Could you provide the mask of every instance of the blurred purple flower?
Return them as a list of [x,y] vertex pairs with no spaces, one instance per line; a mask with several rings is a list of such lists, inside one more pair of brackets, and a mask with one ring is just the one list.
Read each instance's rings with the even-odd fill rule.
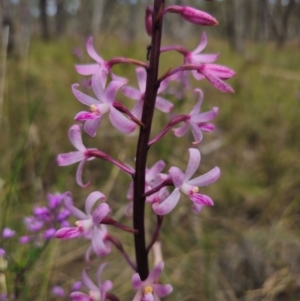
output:
[[66,294],[65,293],[64,289],[60,286],[54,286],[52,289],[52,294],[53,294],[57,297],[62,297]]
[[4,239],[13,237],[14,236],[16,232],[13,230],[7,227],[5,228],[4,228],[2,232],[2,236]]

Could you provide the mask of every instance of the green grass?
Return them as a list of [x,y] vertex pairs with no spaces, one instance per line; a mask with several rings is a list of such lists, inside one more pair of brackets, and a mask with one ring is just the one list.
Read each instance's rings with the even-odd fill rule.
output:
[[[237,92],[233,95],[223,94],[204,81],[196,84],[205,92],[204,108],[219,106],[220,111],[216,121],[217,131],[205,136],[200,148],[217,139],[221,139],[221,147],[217,150],[202,156],[200,173],[204,173],[216,165],[222,169],[222,176],[217,183],[201,190],[215,199],[215,207],[205,209],[198,218],[193,216],[190,201],[184,196],[172,215],[166,217],[161,235],[166,268],[162,279],[174,285],[174,293],[165,300],[241,300],[254,301],[257,294],[265,300],[275,300],[274,294],[285,293],[292,301],[297,291],[296,276],[300,269],[298,252],[299,248],[300,180],[299,172],[300,108],[299,104],[300,78],[300,59],[297,45],[290,45],[279,51],[271,44],[260,45],[248,44],[244,56],[232,52],[224,41],[210,40],[207,52],[221,52],[219,63],[237,70],[237,76],[229,82]],[[84,107],[72,96],[70,85],[81,80],[72,67],[77,60],[71,56],[71,49],[81,43],[75,39],[44,44],[38,40],[32,40],[28,56],[23,62],[13,57],[8,57],[4,102],[4,114],[1,126],[0,165],[2,185],[1,190],[1,221],[23,234],[22,217],[30,214],[31,208],[44,202],[46,193],[71,190],[79,204],[83,204],[88,193],[97,189],[109,194],[109,201],[115,212],[128,203],[125,197],[130,178],[122,176],[106,162],[94,160],[85,164],[84,179],[93,179],[88,189],[79,189],[75,183],[75,166],[64,168],[57,167],[55,161],[57,154],[74,150],[66,137],[68,129],[74,122],[72,117]],[[69,285],[80,277],[80,270],[85,264],[79,255],[75,263],[55,264],[61,256],[72,255],[77,246],[81,247],[81,242],[56,242],[36,264],[28,279],[29,285],[39,288],[37,296],[30,292],[30,300],[51,300],[46,290],[56,283]],[[124,137],[111,128],[106,119],[100,129],[96,139],[83,136],[87,146],[95,146],[116,158],[123,157],[127,163],[133,165],[137,135]],[[180,140],[170,133],[150,149],[149,165],[160,159],[166,160],[168,169],[172,164],[184,168],[187,161],[187,148],[191,147],[191,135]],[[131,278],[131,272],[115,250],[106,261],[112,261],[104,276],[113,280],[116,294],[120,294],[122,300],[129,300],[133,293],[130,284],[123,281]],[[121,55],[145,59],[147,43],[120,46],[119,41],[107,37],[99,41],[98,48],[105,59]],[[196,99],[191,92],[183,102],[175,102],[175,112],[189,112]],[[131,234],[117,235],[124,243],[126,249],[133,255]],[[18,247],[12,253],[20,263],[28,251],[27,247]],[[121,75],[130,70],[130,78],[136,83],[133,68],[126,65],[115,70]],[[156,113],[158,121],[153,128],[153,132],[158,132],[166,120],[162,114]],[[164,68],[178,64],[178,56],[174,54],[169,64],[165,56],[161,63]],[[154,228],[154,220],[149,210],[147,223]],[[289,279],[277,289],[280,278]],[[189,43],[191,49],[198,43],[197,38]],[[134,103],[119,96],[123,100],[130,106]],[[122,222],[129,222],[120,212]],[[81,62],[88,62],[87,55]],[[266,281],[274,279],[268,286]],[[287,273],[280,274],[285,268]],[[43,275],[37,271],[43,269]]]

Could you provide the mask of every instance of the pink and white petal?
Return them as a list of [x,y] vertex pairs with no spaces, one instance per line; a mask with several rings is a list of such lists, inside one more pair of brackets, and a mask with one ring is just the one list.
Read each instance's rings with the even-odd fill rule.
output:
[[66,166],[71,165],[78,162],[82,161],[85,157],[84,153],[80,151],[77,151],[73,152],[61,154],[58,155],[56,160],[58,165],[61,166]]
[[173,291],[173,289],[172,285],[169,284],[163,285],[155,283],[152,284],[154,290],[157,294],[158,296],[162,298],[163,297],[167,296],[169,294]]
[[72,91],[75,97],[76,97],[78,101],[88,106],[92,105],[93,104],[99,104],[99,101],[96,99],[90,96],[85,94],[77,89],[78,86],[79,88],[79,84],[73,84],[72,87]]
[[155,266],[150,272],[145,282],[152,285],[159,277],[161,274],[164,267],[164,263],[163,261],[159,261]]
[[75,71],[81,75],[87,76],[89,75],[93,75],[99,68],[100,67],[99,64],[85,64],[81,65],[75,65]]
[[84,159],[79,163],[76,174],[76,181],[78,185],[84,188],[84,187],[88,187],[90,183],[90,181],[89,181],[85,184],[83,184],[82,179],[82,173],[84,165],[87,160],[86,158]]
[[66,192],[65,194],[64,203],[66,208],[70,211],[72,215],[80,219],[87,219],[88,217],[84,212],[73,206],[72,195],[70,192]]
[[74,116],[74,120],[78,121],[82,121],[91,120],[99,118],[99,115],[92,112],[86,111],[82,111],[78,113],[77,113],[75,117]]
[[201,105],[202,105],[203,99],[203,93],[201,89],[194,89],[193,93],[199,93],[199,97],[197,102],[195,106],[193,108],[189,114],[191,117],[191,119],[194,115],[199,113]]
[[211,132],[215,130],[215,126],[213,124],[209,123],[199,123],[198,125],[201,130],[207,132]]
[[143,294],[142,301],[159,301],[161,300],[157,300],[154,295],[155,294],[153,294],[149,292],[150,293],[145,293]]
[[83,144],[82,140],[81,131],[82,126],[77,124],[72,126],[71,126],[69,130],[68,135],[70,141],[75,148],[79,151],[85,152],[86,148]]
[[131,112],[137,119],[141,119],[143,107],[144,103],[142,99],[138,101],[137,102],[134,106]]
[[227,67],[221,65],[213,64],[204,64],[202,67],[203,70],[219,78],[223,79],[227,79],[231,78],[236,75],[235,71]]
[[216,61],[218,59],[219,55],[220,54],[196,54],[192,56],[193,63],[199,63],[197,64],[204,63],[212,63]]
[[97,271],[97,275],[96,275],[98,287],[101,287],[102,283],[101,282],[101,278],[103,270],[107,264],[108,263],[104,263],[100,265]]
[[131,301],[141,301],[143,296],[143,294],[142,289],[139,289],[136,293],[133,300]]
[[178,188],[179,188],[183,185],[185,177],[185,175],[178,167],[174,167],[174,166],[169,169],[169,174],[173,181],[174,186]]
[[192,73],[195,79],[199,81],[205,79],[205,76],[201,74],[196,70],[193,70]]
[[215,167],[208,172],[187,182],[186,183],[190,185],[199,187],[206,186],[207,186],[215,182],[220,176],[221,172],[219,168],[220,167]]
[[107,216],[107,215],[111,210],[108,204],[106,203],[101,203],[94,211],[92,215],[92,219],[95,226],[96,224],[96,226],[100,224],[105,216]]
[[123,94],[129,98],[133,99],[134,100],[140,100],[142,96],[142,93],[138,90],[132,87],[127,86],[123,86],[121,90]]
[[81,236],[82,232],[78,227],[65,227],[60,229],[55,233],[55,237],[61,239],[69,239],[76,238],[80,236]]
[[165,168],[166,164],[163,160],[160,160],[154,164],[146,173],[146,181],[149,182],[151,181]]
[[90,296],[83,293],[79,291],[75,291],[70,294],[70,297],[72,301],[91,301]]
[[172,103],[169,101],[159,96],[157,96],[156,99],[155,107],[161,111],[165,113],[169,113],[173,108],[174,107],[173,103]]
[[201,37],[200,41],[198,45],[192,52],[192,54],[196,54],[202,52],[205,48],[207,45],[207,36],[205,32],[203,32],[201,36]]
[[83,268],[82,275],[82,281],[83,283],[89,290],[98,291],[99,289],[89,277],[86,272],[86,267],[84,270]]
[[100,292],[101,298],[101,300],[105,300],[106,299],[106,295],[107,291],[111,290],[113,286],[113,284],[110,280],[106,280],[101,286]]
[[163,80],[160,84],[157,94],[159,94],[163,92],[167,87],[170,81],[170,78],[166,78],[168,79]]
[[201,131],[200,127],[196,124],[190,123],[190,127],[194,138],[195,140],[191,143],[194,145],[195,145],[201,142],[203,137],[202,131]]
[[94,48],[93,43],[93,37],[89,37],[86,43],[86,48],[88,53],[90,57],[96,61],[97,63],[102,64],[104,63],[104,61],[102,57],[98,55]]
[[195,173],[199,166],[201,158],[200,152],[198,149],[194,148],[191,148],[187,151],[189,151],[189,161],[186,169],[184,178],[184,182],[188,181],[194,173]]
[[135,273],[132,277],[132,286],[134,290],[138,290],[142,285],[143,282],[142,282],[138,273]]
[[173,132],[175,136],[180,137],[184,136],[186,133],[188,128],[188,124],[187,123],[183,123],[180,127],[173,129],[172,128],[172,132]]
[[105,103],[106,101],[105,96],[105,92],[103,84],[103,73],[107,72],[107,70],[103,68],[101,68],[93,75],[92,80],[92,87],[93,91],[97,98],[101,103]]
[[152,204],[152,207],[154,211],[157,215],[165,215],[172,211],[174,209],[178,202],[180,197],[180,193],[179,188],[175,188],[173,192],[161,203],[160,204],[156,203]]
[[213,201],[209,196],[201,194],[202,193],[197,193],[190,196],[189,197],[191,201],[197,204],[202,205],[210,206],[214,206],[214,202]]
[[140,67],[138,67],[137,69],[136,67],[136,72],[138,84],[139,88],[142,94],[143,93],[144,93],[146,89],[147,72],[146,71],[144,68]]
[[195,214],[199,214],[201,212],[205,206],[206,205],[196,204],[198,203],[193,203],[192,209]]
[[102,115],[100,118],[98,115],[98,118],[93,120],[86,120],[85,124],[84,125],[84,131],[89,135],[92,137],[95,137],[98,129],[102,120]]
[[202,72],[205,76],[206,78],[214,87],[223,92],[232,93],[234,93],[234,91],[232,87],[219,78],[209,73],[205,72],[205,74]]
[[190,120],[191,122],[196,123],[202,123],[210,121],[216,117],[218,113],[218,107],[214,107],[211,111],[206,112],[195,115],[192,116]]
[[111,81],[109,85],[107,87],[105,91],[105,102],[112,105],[115,99],[116,95],[118,91],[124,84],[124,82],[113,80],[115,81]]
[[91,216],[92,209],[94,205],[98,200],[103,201],[107,200],[106,199],[105,195],[102,193],[98,191],[93,191],[95,192],[90,193],[87,198],[85,202],[85,210],[87,214],[87,215]]
[[99,229],[96,227],[93,228],[92,237],[92,243],[94,251],[95,252],[97,256],[103,256],[107,255],[109,251],[107,249],[101,237],[101,234],[99,233]]
[[85,255],[85,261],[87,262],[91,262],[90,257],[93,250],[93,246],[92,245],[86,250]]
[[129,134],[133,132],[135,130],[136,126],[136,124],[132,121],[130,120],[126,117],[120,112],[113,107],[110,108],[109,118],[113,126],[121,132],[125,134]]

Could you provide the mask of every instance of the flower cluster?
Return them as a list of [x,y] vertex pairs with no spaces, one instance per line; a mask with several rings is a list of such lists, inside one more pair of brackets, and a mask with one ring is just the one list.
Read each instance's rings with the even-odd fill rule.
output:
[[[201,176],[197,173],[201,158],[199,148],[188,148],[189,156],[185,172],[173,165],[165,172],[166,163],[160,159],[147,170],[147,155],[149,147],[161,140],[166,133],[171,132],[177,137],[184,136],[191,129],[194,147],[202,142],[204,133],[214,131],[215,127],[211,122],[218,115],[218,108],[214,107],[204,112],[200,111],[205,96],[200,88],[193,89],[198,98],[196,104],[187,112],[176,113],[176,103],[169,100],[164,93],[180,82],[184,82],[184,87],[190,86],[188,79],[190,72],[197,81],[205,79],[221,92],[233,92],[232,88],[226,81],[234,76],[235,72],[229,68],[215,63],[220,55],[216,53],[208,54],[202,53],[207,44],[207,37],[204,32],[197,47],[191,51],[178,45],[160,47],[163,17],[168,13],[176,14],[190,23],[203,26],[213,26],[218,24],[217,20],[207,13],[189,6],[171,5],[164,8],[164,0],[157,0],[154,6],[146,8],[145,25],[147,34],[152,37],[151,46],[148,51],[149,63],[123,57],[115,57],[106,61],[98,54],[91,38],[87,39],[86,50],[94,63],[75,65],[76,72],[84,76],[88,76],[89,88],[87,94],[83,93],[79,84],[72,84],[72,91],[76,99],[88,108],[75,114],[75,121],[84,123],[71,125],[68,138],[77,151],[59,154],[57,158],[58,165],[63,166],[79,163],[76,174],[76,181],[82,187],[87,187],[91,182],[84,184],[82,180],[83,165],[89,160],[100,159],[108,161],[133,178],[127,193],[127,198],[130,202],[126,210],[126,215],[130,216],[129,209],[133,208],[133,228],[120,223],[109,215],[112,210],[105,195],[99,191],[94,191],[87,196],[85,203],[85,212],[75,206],[71,192],[64,193],[64,206],[77,220],[73,226],[63,224],[55,233],[55,237],[62,239],[71,239],[82,237],[91,243],[86,252],[86,260],[90,262],[92,253],[98,257],[104,257],[114,248],[120,251],[126,261],[133,270],[132,286],[136,293],[132,301],[156,301],[172,292],[173,288],[170,284],[159,284],[159,278],[165,264],[161,261],[156,261],[152,270],[148,268],[148,254],[158,238],[164,215],[173,211],[184,194],[192,203],[192,211],[198,215],[205,206],[213,206],[214,202],[209,196],[203,193],[201,187],[213,184],[220,176],[220,167],[214,167]],[[140,128],[139,137],[135,161],[135,168],[110,156],[97,148],[86,148],[82,141],[82,130],[93,138],[97,136],[103,118],[106,113],[112,126],[120,133],[127,135]],[[105,262],[98,267],[97,282],[93,283],[85,268],[82,273],[82,281],[89,292],[73,291],[70,296],[73,301],[91,301],[120,300],[117,296],[110,292],[113,286],[110,280],[100,282]],[[108,232],[108,226],[114,226],[123,231],[135,234],[136,263],[126,252],[121,242]],[[182,56],[182,64],[175,68],[167,70],[158,78],[158,66],[160,53],[175,51]],[[151,139],[149,140],[154,108],[166,114],[172,112],[174,117]],[[153,214],[157,216],[157,226],[147,247],[145,243],[144,210],[145,205],[151,206]],[[135,66],[138,88],[129,85],[127,79],[114,73],[113,66],[126,63]],[[39,220],[35,219],[27,223],[33,228],[39,228],[40,218],[45,225],[48,214],[40,208],[38,212]],[[136,101],[132,108],[128,108],[116,99],[118,93]]]

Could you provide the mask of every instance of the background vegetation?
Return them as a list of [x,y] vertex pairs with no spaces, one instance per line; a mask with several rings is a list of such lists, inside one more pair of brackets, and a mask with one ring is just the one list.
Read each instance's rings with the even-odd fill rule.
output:
[[[215,207],[205,209],[200,216],[193,216],[188,198],[182,197],[180,206],[165,220],[161,240],[166,269],[162,279],[174,286],[174,293],[165,300],[275,301],[300,300],[300,244],[299,235],[300,201],[299,145],[300,135],[300,73],[299,38],[291,28],[300,21],[293,17],[285,37],[285,44],[280,44],[276,38],[265,36],[259,38],[259,43],[243,34],[238,39],[242,44],[219,37],[227,22],[220,22],[220,30],[213,28],[208,30],[209,34],[217,30],[213,37],[209,36],[209,45],[205,52],[221,52],[219,62],[236,70],[237,76],[230,81],[236,92],[232,95],[222,94],[204,81],[195,84],[205,92],[204,108],[219,106],[220,110],[216,121],[217,131],[205,136],[199,147],[202,154],[200,173],[204,173],[216,165],[222,169],[222,176],[217,183],[202,190],[214,199]],[[56,154],[73,150],[67,136],[68,129],[73,123],[73,117],[83,107],[72,95],[70,85],[83,79],[74,72],[74,63],[90,61],[84,50],[85,31],[70,35],[68,31],[60,38],[49,29],[49,41],[39,39],[38,28],[32,27],[21,50],[15,44],[13,50],[2,56],[1,64],[3,88],[1,97],[0,191],[0,225],[16,229],[20,235],[24,234],[23,217],[30,214],[33,207],[44,203],[46,193],[71,190],[76,202],[82,205],[88,193],[97,189],[106,194],[117,218],[126,223],[131,223],[123,214],[128,202],[125,197],[131,179],[122,175],[108,163],[94,160],[85,165],[84,179],[92,179],[91,186],[83,191],[75,183],[75,166],[60,168],[55,163]],[[39,257],[26,246],[15,246],[12,254],[21,268],[31,255],[35,258],[32,271],[25,273],[28,288],[24,290],[19,300],[54,300],[49,291],[53,285],[61,285],[68,290],[73,282],[80,278],[86,244],[82,241],[69,242],[53,241]],[[125,37],[118,24],[126,24],[117,8],[139,7],[145,4],[141,2],[125,5],[121,1],[112,6],[115,23],[106,23],[106,16],[96,37],[97,48],[103,57],[128,56],[145,60],[148,40],[142,31],[135,29],[136,39]],[[137,133],[125,138],[104,122],[95,140],[84,136],[86,146],[94,146],[132,164]],[[164,139],[151,148],[149,165],[160,159],[167,161],[167,167],[174,165],[184,168],[187,160],[187,148],[191,147],[192,135],[181,140],[168,133]],[[111,263],[103,276],[114,281],[114,291],[124,300],[130,300],[132,290],[128,280],[132,273],[116,250],[104,260]],[[180,101],[175,101],[175,112],[188,112],[196,99],[191,92]],[[197,46],[202,28],[194,28],[183,43],[189,50]],[[207,10],[219,14],[222,7],[228,9],[231,1],[205,3]],[[179,55],[162,56],[162,69],[178,65]],[[122,65],[115,73],[130,76],[132,85],[136,84],[134,68]],[[119,234],[112,230],[124,243],[126,249],[133,255],[131,234]],[[157,111],[153,132],[158,132],[167,119]],[[164,45],[183,42],[175,36],[169,35],[162,40]],[[14,280],[10,278],[14,271],[9,268],[6,273],[8,288],[12,289]],[[84,53],[80,59],[71,54],[75,47]],[[147,222],[150,228],[154,221],[149,209]],[[288,4],[279,6],[283,14]],[[294,1],[294,9],[299,7],[299,2]],[[133,102],[123,99],[130,107]],[[172,31],[166,24],[166,33]],[[271,2],[266,2],[271,9]]]

